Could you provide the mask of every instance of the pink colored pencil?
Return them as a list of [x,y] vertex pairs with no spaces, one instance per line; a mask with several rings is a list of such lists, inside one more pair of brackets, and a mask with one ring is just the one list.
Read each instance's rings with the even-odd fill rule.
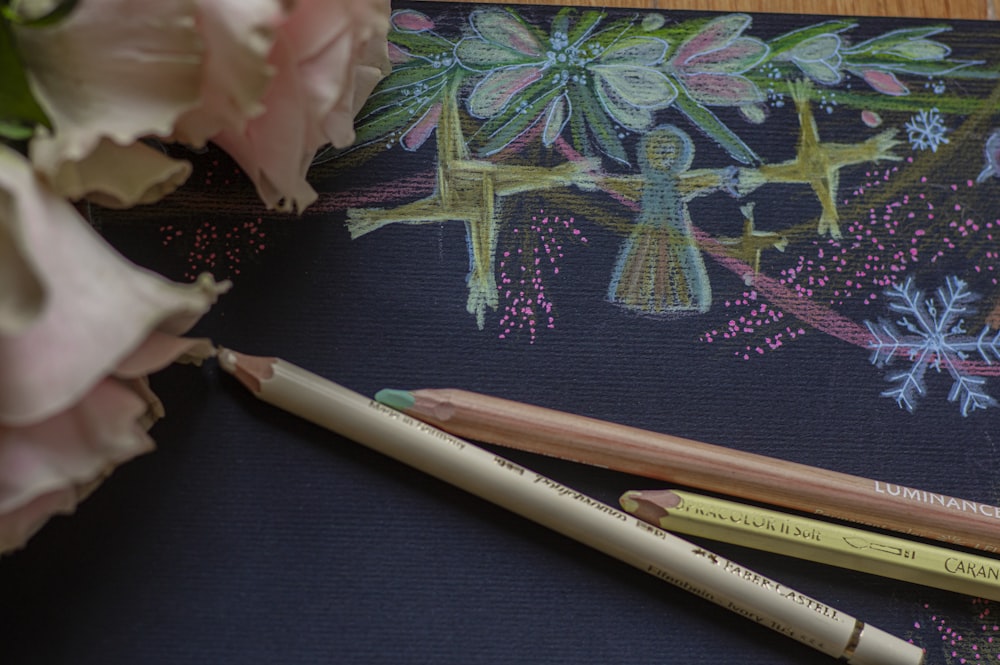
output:
[[460,437],[634,474],[745,499],[991,552],[1000,551],[1000,507],[885,482],[864,478],[600,420],[455,389],[424,389],[414,391],[384,390],[375,395],[378,401]]

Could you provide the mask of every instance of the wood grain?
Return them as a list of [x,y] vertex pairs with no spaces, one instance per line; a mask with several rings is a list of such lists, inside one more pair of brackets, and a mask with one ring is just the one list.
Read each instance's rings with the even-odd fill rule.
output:
[[[660,9],[791,13],[814,14],[831,14],[855,16],[900,16],[930,18],[973,19],[996,19],[996,0],[518,0],[524,4],[537,4],[612,7],[635,7]],[[496,3],[496,0],[466,0],[474,2]]]

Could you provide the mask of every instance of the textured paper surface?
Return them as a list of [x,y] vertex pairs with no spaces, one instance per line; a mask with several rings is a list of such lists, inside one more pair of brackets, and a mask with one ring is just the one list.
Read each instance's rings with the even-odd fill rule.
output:
[[[197,332],[244,352],[282,356],[368,395],[382,388],[460,387],[652,429],[990,504],[1000,503],[994,445],[1000,390],[996,350],[998,245],[996,81],[1000,44],[992,24],[783,16],[577,11],[421,3],[395,17],[396,74],[372,101],[381,111],[360,121],[361,149],[321,157],[312,174],[321,199],[300,218],[267,214],[233,164],[214,151],[194,156],[193,180],[163,204],[126,213],[92,212],[96,225],[131,258],[179,279],[207,270],[236,283]],[[155,430],[159,452],[124,467],[70,519],[59,519],[0,567],[0,634],[5,662],[584,663],[814,663],[819,657],[808,649],[255,401],[215,368],[176,367],[155,378],[169,415]],[[926,648],[930,665],[997,660],[993,603],[712,543],[727,556]],[[625,489],[655,486],[649,480],[513,453],[518,461],[613,504]],[[575,43],[579,72],[558,60]]]

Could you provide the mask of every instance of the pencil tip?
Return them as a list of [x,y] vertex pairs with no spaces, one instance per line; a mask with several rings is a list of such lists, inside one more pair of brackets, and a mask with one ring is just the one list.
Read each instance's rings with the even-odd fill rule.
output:
[[375,400],[380,403],[400,411],[405,411],[411,408],[415,404],[415,399],[411,392],[403,390],[391,389],[381,389],[375,395]]

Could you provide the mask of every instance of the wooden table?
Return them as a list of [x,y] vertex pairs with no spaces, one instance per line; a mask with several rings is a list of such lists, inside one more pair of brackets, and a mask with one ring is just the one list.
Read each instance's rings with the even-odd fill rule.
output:
[[[519,0],[519,2],[529,4],[556,4],[589,6],[639,7],[661,9],[681,9],[723,11],[803,13],[810,14],[831,14],[865,16],[875,15],[962,19],[996,19],[996,0]],[[470,0],[474,2],[492,2],[496,0]]]

